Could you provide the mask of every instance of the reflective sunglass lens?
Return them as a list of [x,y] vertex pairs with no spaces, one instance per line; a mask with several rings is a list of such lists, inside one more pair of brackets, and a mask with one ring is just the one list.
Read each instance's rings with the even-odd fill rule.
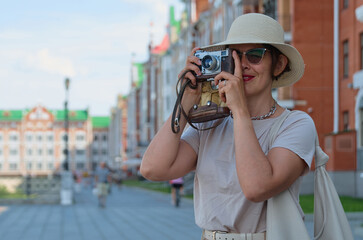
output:
[[263,57],[266,50],[267,49],[252,49],[246,52],[245,54],[248,61],[253,64],[257,64],[260,63]]

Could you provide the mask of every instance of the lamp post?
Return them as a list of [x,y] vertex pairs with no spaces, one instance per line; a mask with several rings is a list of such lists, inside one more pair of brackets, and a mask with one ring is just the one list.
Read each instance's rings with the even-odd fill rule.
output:
[[69,86],[70,82],[69,78],[66,78],[65,80],[65,84],[66,96],[64,104],[64,118],[65,136],[64,138],[65,142],[65,147],[64,151],[65,157],[64,166],[64,170],[67,171],[69,170],[69,150],[68,146],[69,128],[68,104]]
[[65,84],[66,96],[64,106],[64,114],[65,114],[64,118],[65,138],[64,136],[65,144],[65,150],[64,148],[65,159],[63,165],[62,177],[61,182],[61,204],[64,205],[71,205],[73,201],[73,181],[72,174],[69,168],[69,149],[68,145],[69,127],[68,106],[68,93],[70,81],[68,77],[65,80]]

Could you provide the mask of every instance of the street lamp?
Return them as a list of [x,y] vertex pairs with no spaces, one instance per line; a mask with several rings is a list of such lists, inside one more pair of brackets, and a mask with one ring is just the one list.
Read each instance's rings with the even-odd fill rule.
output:
[[64,205],[71,205],[73,201],[73,190],[72,192],[73,185],[73,181],[72,174],[69,170],[69,149],[68,145],[69,127],[68,105],[68,93],[70,81],[69,78],[66,78],[65,81],[66,96],[64,106],[64,114],[65,114],[64,118],[65,138],[64,136],[65,144],[65,150],[64,148],[65,159],[63,164],[64,170],[62,173],[61,182],[61,193],[60,191],[61,199],[61,204]]
[[66,78],[65,80],[65,84],[66,96],[64,104],[64,114],[65,112],[64,118],[65,136],[64,138],[65,142],[65,147],[64,151],[65,157],[64,166],[64,170],[67,171],[69,170],[69,152],[68,143],[69,129],[69,125],[68,106],[68,102],[69,86],[70,82],[69,78]]

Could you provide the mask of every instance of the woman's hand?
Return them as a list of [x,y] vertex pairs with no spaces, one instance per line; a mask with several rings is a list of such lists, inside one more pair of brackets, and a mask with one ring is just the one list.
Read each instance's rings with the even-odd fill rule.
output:
[[200,99],[201,91],[201,84],[199,84],[198,85],[196,76],[201,75],[201,72],[199,67],[201,63],[200,59],[194,55],[198,49],[199,51],[200,49],[201,48],[197,47],[192,50],[190,55],[187,58],[185,67],[182,70],[178,75],[178,79],[180,79],[185,72],[187,72],[184,76],[182,80],[181,80],[183,85],[186,81],[188,78],[193,86],[197,86],[196,88],[186,87],[183,97],[182,102],[183,107],[186,112],[189,112],[190,109],[193,105],[198,103]]
[[214,82],[218,86],[219,90],[219,95],[222,101],[226,103],[229,108],[232,112],[232,113],[243,106],[247,109],[246,103],[246,99],[244,90],[244,86],[242,74],[241,61],[235,50],[233,50],[232,54],[234,61],[235,65],[234,74],[229,73],[224,71],[220,73],[215,77]]

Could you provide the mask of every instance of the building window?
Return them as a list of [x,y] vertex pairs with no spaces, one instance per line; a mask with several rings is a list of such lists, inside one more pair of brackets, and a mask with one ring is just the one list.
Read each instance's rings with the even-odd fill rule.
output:
[[53,149],[48,149],[48,155],[51,156],[53,155]]
[[344,111],[343,114],[343,130],[345,131],[349,130],[349,111]]
[[32,155],[32,149],[27,149],[27,155]]
[[10,154],[11,156],[15,156],[18,155],[18,150],[16,149],[10,149]]
[[26,166],[27,168],[27,170],[31,170],[32,168],[32,162],[28,162]]
[[107,135],[104,135],[103,138],[104,141],[107,141]]
[[37,169],[40,170],[42,169],[42,163],[40,162],[38,163],[37,164]]
[[349,5],[349,0],[343,0],[343,9],[347,9]]
[[102,155],[107,155],[107,150],[106,149],[102,149]]
[[98,155],[98,150],[97,149],[93,149],[93,155]]
[[94,137],[94,141],[97,141],[98,140],[98,136],[96,134]]
[[263,6],[264,10],[264,14],[269,16],[275,19],[276,19],[276,1],[274,0],[267,0],[266,2],[265,0]]
[[54,164],[52,163],[48,163],[48,170],[54,170]]
[[76,138],[77,141],[84,141],[85,139],[84,135],[77,135]]
[[62,137],[63,141],[67,141],[69,138],[68,139],[68,134],[65,133]]
[[77,149],[76,151],[76,155],[84,155],[85,154],[85,150],[81,149]]
[[16,164],[18,163],[10,163],[9,166],[9,170],[17,170],[18,165]]
[[76,165],[76,168],[79,169],[84,169],[85,168],[85,164],[83,163],[78,162]]
[[31,142],[32,140],[32,135],[26,135],[26,141]]
[[18,140],[18,136],[14,134],[11,134],[9,138],[10,138],[10,141],[17,141]]
[[360,69],[363,69],[363,33],[361,33],[360,36]]
[[349,63],[348,59],[349,55],[349,49],[348,40],[347,40],[343,42],[343,77],[346,78],[349,76]]
[[43,153],[42,149],[38,149],[38,154],[40,157]]

